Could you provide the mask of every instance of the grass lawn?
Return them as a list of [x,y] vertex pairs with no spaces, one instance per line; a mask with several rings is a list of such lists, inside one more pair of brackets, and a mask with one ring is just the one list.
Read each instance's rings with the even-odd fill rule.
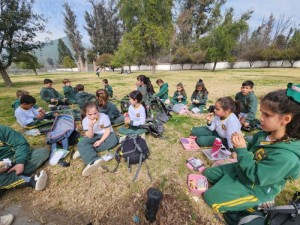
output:
[[[164,197],[157,215],[157,224],[221,224],[222,216],[214,214],[212,210],[203,202],[202,198],[194,200],[188,192],[186,183],[187,175],[191,173],[185,166],[186,159],[193,156],[197,157],[205,161],[207,166],[213,164],[205,158],[202,152],[185,152],[179,142],[180,137],[189,135],[191,127],[206,124],[204,117],[192,117],[175,115],[165,126],[166,130],[163,139],[156,139],[149,135],[145,137],[152,153],[147,163],[154,181],[150,183],[145,165],[143,165],[138,178],[133,185],[131,181],[137,167],[134,166],[132,172],[128,172],[126,164],[121,164],[116,174],[108,173],[100,170],[90,177],[85,178],[80,175],[84,165],[81,159],[72,160],[70,167],[64,168],[58,165],[53,167],[47,164],[43,166],[49,175],[49,185],[43,192],[36,192],[29,188],[8,191],[1,199],[0,207],[4,208],[19,204],[26,207],[26,212],[41,224],[87,224],[91,222],[95,224],[134,224],[133,217],[137,215],[141,224],[147,224],[144,218],[144,207],[146,200],[146,192],[149,187],[157,187],[163,192]],[[45,78],[53,79],[53,86],[57,91],[62,92],[62,79],[67,78],[72,79],[72,87],[80,83],[85,85],[85,91],[94,94],[96,90],[103,87],[102,79],[106,78],[113,87],[117,105],[122,97],[134,89],[137,75],[142,74],[149,75],[156,91],[158,87],[155,83],[156,79],[160,78],[169,84],[169,96],[173,95],[177,83],[182,82],[187,93],[189,99],[195,88],[196,82],[201,78],[204,82],[209,92],[209,104],[213,104],[217,98],[225,96],[234,96],[240,89],[242,82],[249,79],[255,83],[254,89],[258,98],[273,90],[285,88],[288,82],[300,83],[300,69],[257,69],[253,70],[222,70],[214,72],[206,71],[158,71],[155,77],[151,76],[149,72],[134,72],[128,75],[120,74],[116,72],[102,72],[99,80],[94,73],[65,73],[18,76],[11,76],[14,87],[6,88],[2,80],[0,82],[0,124],[7,125],[19,131],[24,132],[16,122],[10,105],[15,99],[15,92],[20,89],[29,91],[37,100],[37,105],[47,108],[46,104],[40,99],[39,92]],[[279,205],[287,202],[300,185],[300,179],[287,183],[284,190],[276,200]],[[34,137],[25,136],[33,147],[47,147],[44,136]],[[116,165],[113,159],[107,165],[111,170]]]

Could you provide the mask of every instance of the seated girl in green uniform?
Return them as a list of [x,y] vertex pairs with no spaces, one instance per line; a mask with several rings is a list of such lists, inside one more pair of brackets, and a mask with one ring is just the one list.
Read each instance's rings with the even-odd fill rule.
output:
[[232,134],[232,141],[238,162],[205,169],[203,173],[213,186],[204,193],[204,201],[217,212],[236,211],[241,211],[246,210],[250,212],[259,205],[265,202],[272,201],[282,190],[288,180],[294,180],[298,178],[300,173],[300,85],[293,85],[289,84],[288,89],[280,90],[272,92],[263,97],[260,104],[260,109],[261,113],[260,120],[262,130],[255,134],[251,143],[247,146],[243,135],[239,132]]
[[135,134],[143,134],[147,132],[147,130],[146,129],[142,129],[141,130],[140,125],[144,124],[146,120],[146,112],[145,108],[142,103],[142,96],[141,92],[137,91],[133,91],[129,94],[130,100],[130,105],[127,113],[124,120],[125,125],[123,126],[119,129],[119,133],[122,135]]
[[233,133],[240,131],[241,127],[239,120],[236,115],[238,110],[238,103],[234,101],[231,97],[224,97],[218,99],[215,104],[215,115],[213,119],[213,113],[207,114],[207,126],[193,127],[191,131],[191,135],[198,137],[196,141],[199,146],[203,146],[205,147],[213,145],[215,138],[220,138],[224,146],[231,149],[234,147],[231,141],[231,137]]
[[173,98],[172,96],[171,102],[173,105],[178,104],[182,104],[186,105],[187,103],[187,96],[184,88],[182,83],[178,83],[176,87],[177,89],[174,93]]
[[144,75],[139,75],[137,78],[137,84],[136,82],[137,87],[137,91],[139,91],[142,95],[142,100],[147,107],[149,106],[152,99],[153,99],[154,95],[155,92],[152,84],[149,78]]
[[73,88],[71,85],[71,80],[69,79],[64,79],[63,82],[63,90],[65,98],[67,98],[68,102],[71,104],[77,104],[77,102],[75,98],[76,92],[77,94],[77,89]]
[[155,96],[159,98],[164,104],[165,102],[168,98],[168,94],[169,90],[168,87],[168,83],[163,83],[165,82],[161,79],[157,79],[156,82],[156,83],[160,88],[159,92],[158,93],[157,92]]
[[98,102],[99,110],[100,112],[105,114],[108,115],[112,125],[120,125],[124,123],[124,117],[114,103],[111,102],[107,99],[109,99],[108,92],[104,89],[100,89],[96,91],[96,95]]
[[199,111],[199,113],[203,113],[204,112],[204,108],[206,105],[208,97],[208,92],[205,86],[203,81],[200,79],[197,83],[194,91],[191,97],[192,104],[189,108],[189,110],[194,110],[192,109],[197,108]]
[[95,102],[86,102],[83,108],[83,112],[86,116],[82,121],[82,127],[85,132],[85,136],[78,144],[78,150],[81,157],[85,164],[88,164],[83,171],[81,176],[89,176],[99,168],[103,162],[103,159],[96,154],[99,152],[111,149],[118,144],[118,138],[113,130],[108,116],[106,114],[98,112],[98,107]]

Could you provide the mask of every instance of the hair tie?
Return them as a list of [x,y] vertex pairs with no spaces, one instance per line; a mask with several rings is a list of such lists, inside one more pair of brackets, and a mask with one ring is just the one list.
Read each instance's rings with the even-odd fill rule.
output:
[[300,103],[300,84],[296,84],[288,83],[287,88],[286,96],[287,94],[287,96],[292,98],[292,99],[298,103]]

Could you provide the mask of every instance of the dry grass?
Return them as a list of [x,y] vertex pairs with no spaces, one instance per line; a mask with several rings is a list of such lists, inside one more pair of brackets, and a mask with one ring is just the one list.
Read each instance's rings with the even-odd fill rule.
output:
[[[136,167],[133,167],[132,173],[128,173],[126,165],[122,164],[116,174],[100,171],[87,178],[81,177],[81,172],[84,166],[80,159],[71,161],[71,166],[67,168],[58,166],[52,167],[48,165],[44,166],[49,175],[49,185],[43,192],[35,192],[30,189],[21,189],[9,191],[1,200],[2,207],[7,207],[17,203],[26,206],[28,213],[32,214],[37,221],[44,224],[87,224],[91,222],[95,224],[134,224],[133,217],[138,216],[140,224],[147,224],[144,218],[144,207],[146,199],[146,192],[149,187],[157,187],[163,191],[164,197],[155,224],[222,224],[211,209],[207,207],[201,198],[196,203],[186,189],[186,177],[191,172],[185,166],[185,160],[189,157],[193,156],[203,159],[208,165],[212,164],[199,152],[193,153],[184,151],[178,141],[179,137],[188,135],[191,127],[205,123],[202,117],[176,116],[166,124],[166,131],[163,139],[156,139],[147,135],[147,141],[152,154],[147,162],[154,182],[149,181],[145,165],[143,166],[136,183],[131,183]],[[223,96],[234,96],[244,80],[250,79],[254,81],[256,95],[260,97],[270,91],[281,88],[285,88],[288,82],[300,83],[299,76],[300,69],[257,69],[255,70],[226,70],[213,73],[209,71],[172,71],[158,72],[156,77],[150,76],[156,90],[155,80],[160,78],[169,84],[170,96],[174,93],[177,83],[183,82],[189,99],[193,91],[195,84],[200,77],[204,81],[209,92],[209,101],[212,105],[216,99]],[[65,73],[63,74],[46,74],[38,76],[16,76],[12,77],[15,86],[11,88],[5,88],[3,83],[0,83],[1,90],[0,95],[0,123],[10,126],[17,130],[23,132],[15,122],[10,105],[14,101],[16,89],[26,89],[37,98],[38,104],[45,107],[39,96],[39,91],[45,78],[53,79],[56,90],[61,91],[63,78],[71,78],[73,87],[79,83],[84,84],[87,92],[94,93],[98,88],[102,88],[102,79],[97,79],[94,73]],[[134,89],[137,75],[142,74],[138,72],[127,75],[122,75],[115,72],[101,72],[101,78],[107,78],[114,89],[114,95],[119,100]],[[299,180],[289,183],[278,199],[281,203],[287,201],[299,185]],[[44,136],[35,138],[25,137],[35,147],[46,146]],[[112,161],[107,164],[110,169],[114,168],[116,162]],[[143,74],[149,75],[148,71]]]

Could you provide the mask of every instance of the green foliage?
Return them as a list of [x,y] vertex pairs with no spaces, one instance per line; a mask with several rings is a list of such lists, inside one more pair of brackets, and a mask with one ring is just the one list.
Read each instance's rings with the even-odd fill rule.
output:
[[180,64],[182,67],[183,69],[184,64],[190,63],[192,62],[190,50],[189,49],[184,47],[181,47],[177,49],[173,57],[172,62],[172,63],[176,64]]
[[44,24],[45,20],[39,15],[32,12],[33,5],[34,1],[20,0],[2,0],[0,3],[0,46],[0,70],[2,77],[5,82],[6,86],[11,86],[12,83],[6,71],[16,57],[22,52],[29,52],[42,46],[42,42],[37,42],[34,40],[36,37],[38,32],[44,32]]
[[22,52],[24,53],[20,53],[14,60],[14,62],[16,62],[18,67],[24,69],[32,69],[37,76],[37,72],[36,69],[39,68],[43,67],[43,65],[39,64],[39,63],[36,56],[32,55],[33,54]]
[[63,66],[67,68],[72,68],[76,67],[76,65],[73,59],[72,60],[69,56],[65,56],[63,60]]
[[102,68],[104,67],[108,67],[112,68],[112,63],[114,56],[112,54],[108,54],[107,53],[100,55],[96,60],[96,65],[102,67]]
[[57,48],[58,48],[59,55],[59,59],[58,63],[61,65],[63,65],[64,61],[64,59],[67,55],[70,59],[74,60],[74,59],[70,50],[62,40],[63,39],[59,39],[58,42]]

